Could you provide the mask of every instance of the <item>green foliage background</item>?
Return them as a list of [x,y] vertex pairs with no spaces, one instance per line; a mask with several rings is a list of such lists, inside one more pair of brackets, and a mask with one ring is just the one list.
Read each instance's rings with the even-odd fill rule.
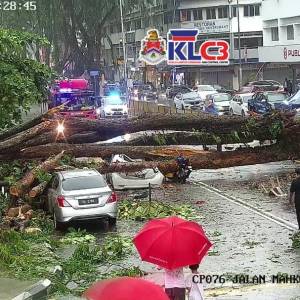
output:
[[0,29],[0,129],[4,129],[21,121],[21,115],[22,111],[28,111],[31,105],[40,102],[47,97],[48,90],[47,89],[48,83],[51,78],[52,74],[49,68],[33,59],[28,58],[28,47],[33,45],[36,47],[47,46],[47,40],[33,34],[4,29]]

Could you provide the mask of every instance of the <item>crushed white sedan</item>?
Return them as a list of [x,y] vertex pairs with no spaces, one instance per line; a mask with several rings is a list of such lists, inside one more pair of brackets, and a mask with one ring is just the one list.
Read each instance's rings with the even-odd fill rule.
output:
[[[164,179],[164,175],[156,168],[148,168],[143,170],[135,172],[123,173],[112,173],[107,175],[107,178],[115,190],[134,189],[148,188],[150,183],[152,187],[157,187],[162,184]],[[111,164],[123,163],[134,163],[142,161],[140,160],[135,160],[123,154],[119,154],[113,156],[111,160]]]

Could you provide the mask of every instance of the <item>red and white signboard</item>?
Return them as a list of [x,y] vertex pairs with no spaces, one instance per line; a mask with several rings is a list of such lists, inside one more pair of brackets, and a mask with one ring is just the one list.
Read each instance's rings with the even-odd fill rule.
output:
[[298,45],[293,45],[273,46],[269,46],[259,47],[258,52],[259,50],[259,61],[262,62],[272,62],[285,63],[283,62],[292,63],[300,63],[300,44]]

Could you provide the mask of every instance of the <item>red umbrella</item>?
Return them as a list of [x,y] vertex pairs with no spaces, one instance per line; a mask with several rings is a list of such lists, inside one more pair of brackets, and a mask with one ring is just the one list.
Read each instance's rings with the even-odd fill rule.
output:
[[91,300],[155,300],[169,300],[168,296],[165,293],[161,287],[157,285],[141,278],[123,277],[111,279],[100,281],[96,283],[87,290],[85,292],[83,295],[86,299]]
[[172,269],[193,264],[198,264],[206,254],[212,245],[212,244],[206,236],[203,229],[199,224],[173,216],[171,217],[160,219],[156,219],[149,221],[137,235],[134,239],[134,243],[142,259],[142,260],[150,262],[167,269]]

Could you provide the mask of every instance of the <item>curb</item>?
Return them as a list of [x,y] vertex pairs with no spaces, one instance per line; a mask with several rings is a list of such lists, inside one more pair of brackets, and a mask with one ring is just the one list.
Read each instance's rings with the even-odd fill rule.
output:
[[51,285],[51,281],[47,279],[40,281],[26,289],[27,290],[12,299],[13,300],[37,300],[46,299],[48,294],[48,290]]

